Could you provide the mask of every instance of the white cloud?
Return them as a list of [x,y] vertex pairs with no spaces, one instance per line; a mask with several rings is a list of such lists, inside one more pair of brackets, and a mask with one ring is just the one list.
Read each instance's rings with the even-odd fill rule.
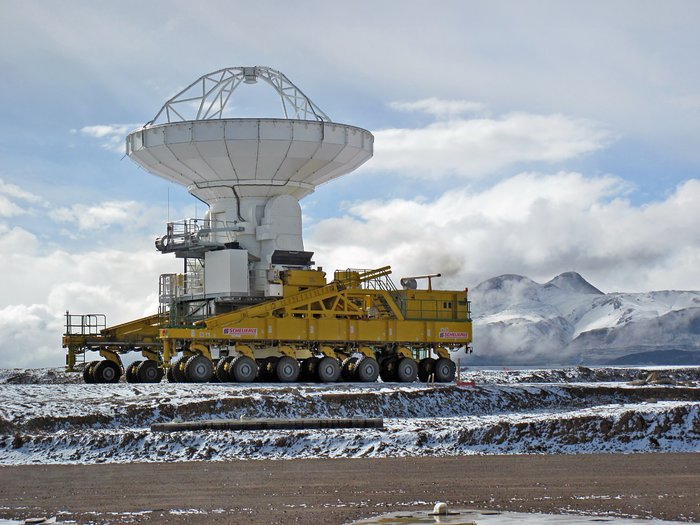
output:
[[7,182],[0,178],[0,217],[11,217],[26,214],[27,210],[26,206],[19,205],[14,201],[19,200],[29,204],[42,204],[43,200],[38,196],[24,190],[18,186]]
[[11,200],[0,194],[0,217],[11,217],[24,214],[27,211],[13,202]]
[[[43,210],[52,219],[65,222],[79,232],[84,232],[90,241],[89,248],[69,252],[56,247],[57,238],[48,243],[25,227],[0,223],[0,273],[3,277],[0,299],[0,367],[29,366],[61,366],[65,353],[61,346],[65,310],[69,309],[74,313],[106,313],[109,324],[115,324],[156,312],[158,304],[158,278],[160,274],[181,271],[181,263],[173,258],[164,256],[153,249],[149,235],[141,232],[154,226],[156,216],[162,216],[164,211],[133,201],[109,201],[90,206],[79,204],[69,208]],[[32,202],[44,202],[16,186],[10,186],[13,197]],[[49,235],[51,230],[43,230],[42,235]],[[90,236],[96,229],[100,235]],[[105,228],[116,226],[106,233]],[[109,246],[104,249],[95,246]]]
[[97,139],[100,141],[102,147],[111,151],[123,154],[125,153],[125,140],[127,133],[141,126],[137,124],[101,124],[82,127],[79,131],[81,135]]
[[433,97],[411,102],[393,102],[388,105],[394,110],[411,112],[416,111],[421,111],[440,119],[450,119],[466,113],[479,113],[485,111],[485,106],[478,102],[459,100],[446,100]]
[[127,226],[136,224],[144,214],[143,205],[134,201],[107,201],[94,205],[76,204],[68,208],[59,208],[51,211],[49,216],[56,221],[76,224],[80,231],[99,230],[116,225]]
[[62,313],[51,311],[46,305],[34,304],[28,305],[18,304],[0,308],[0,367],[6,368],[17,367],[36,367],[52,365],[57,366],[64,362],[60,349],[60,335],[62,331]]
[[4,182],[4,180],[0,178],[0,193],[17,199],[33,203],[41,203],[42,201],[41,197],[38,196],[24,190],[20,187],[16,185]]
[[[507,167],[527,163],[543,162],[552,164],[576,158],[603,148],[613,140],[613,135],[600,124],[589,120],[569,117],[560,114],[540,115],[525,113],[511,113],[498,118],[451,118],[432,123],[422,128],[400,128],[374,131],[375,138],[374,157],[369,168],[380,170],[396,170],[409,175],[421,177],[435,177],[456,176],[470,178],[481,177]],[[438,106],[441,100],[432,99],[416,103],[428,107]],[[454,105],[456,101],[441,101],[447,106]]]
[[484,279],[500,274],[515,273],[546,280],[564,271],[575,270],[604,290],[638,291],[669,288],[700,289],[700,281],[696,269],[700,263],[700,217],[696,211],[700,205],[700,179],[688,180],[664,200],[643,206],[635,206],[625,199],[630,187],[616,177],[586,177],[577,173],[559,173],[552,175],[523,173],[480,192],[463,189],[451,191],[432,201],[422,202],[401,199],[365,202],[351,206],[343,217],[318,221],[306,239],[307,249],[317,252],[316,261],[326,268],[375,267],[391,264],[398,276],[441,271],[444,277],[442,285],[454,287],[474,286]]
[[[4,255],[0,262],[0,273],[8,277],[3,282],[3,292],[0,298],[0,367],[59,366],[64,363],[65,350],[61,349],[61,337],[64,331],[64,312],[69,309],[73,314],[106,313],[108,324],[116,324],[157,312],[158,275],[181,271],[180,262],[151,250],[110,249],[73,253],[55,250],[45,253],[37,251],[35,242],[32,249],[17,247],[15,251],[8,251],[6,242],[0,237],[0,250]],[[27,239],[32,235],[25,232]]]
[[12,227],[6,225],[0,222],[0,253],[7,254],[8,257],[18,253],[31,254],[36,253],[39,242],[35,235],[23,228],[18,226]]

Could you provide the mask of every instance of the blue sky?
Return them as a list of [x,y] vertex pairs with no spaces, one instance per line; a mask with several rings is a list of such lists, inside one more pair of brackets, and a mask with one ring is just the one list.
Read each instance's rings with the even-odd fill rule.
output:
[[[0,0],[0,157],[0,240],[3,292],[0,296],[0,367],[62,363],[59,344],[63,311],[100,311],[116,323],[154,310],[158,273],[179,270],[178,262],[155,252],[152,243],[167,221],[205,212],[185,190],[146,173],[122,154],[125,131],[150,120],[168,98],[202,74],[227,66],[266,65],[282,71],[335,121],[364,127],[375,134],[375,157],[357,172],[321,187],[303,201],[306,246],[324,268],[393,265],[397,274],[443,272],[443,286],[474,286],[490,276],[516,272],[541,281],[574,269],[602,290],[700,289],[700,52],[700,4],[692,1],[520,2],[258,2],[51,2]],[[243,114],[250,110],[243,99],[237,107]]]

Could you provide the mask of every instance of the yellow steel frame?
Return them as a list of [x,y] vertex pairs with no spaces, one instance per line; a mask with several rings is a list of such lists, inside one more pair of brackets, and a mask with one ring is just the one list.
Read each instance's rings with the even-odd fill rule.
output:
[[[67,334],[63,336],[62,346],[67,349],[66,363],[68,371],[73,371],[77,361],[76,356],[83,349],[97,347],[101,356],[122,366],[121,360],[119,356],[119,348],[129,344],[151,344],[160,345],[159,332],[161,325],[161,317],[157,314],[102,329],[99,334]],[[148,347],[144,347],[140,351],[145,358],[160,361],[158,352]]]
[[[403,291],[390,292],[383,289],[361,288],[359,284],[388,274],[390,267],[363,272],[337,272],[335,282],[297,292],[281,298],[206,319],[191,327],[164,327],[159,331],[170,356],[178,344],[187,347],[193,344],[234,346],[249,349],[273,346],[283,355],[292,355],[313,343],[321,345],[321,353],[328,355],[348,353],[347,345],[368,356],[373,356],[372,346],[396,345],[399,354],[408,358],[413,354],[411,348],[433,348],[441,356],[449,355],[447,349],[467,345],[472,341],[471,321],[468,317],[465,291],[462,310],[452,305],[463,292],[427,291]],[[436,319],[406,319],[397,301],[400,296],[405,301],[424,302],[432,306],[428,310],[437,312],[439,304],[446,304],[445,313],[435,314]],[[371,307],[376,311],[370,316]]]
[[157,360],[167,366],[178,351],[212,358],[210,347],[214,345],[234,347],[238,353],[253,358],[269,351],[299,358],[308,355],[311,349],[323,355],[337,357],[357,352],[372,358],[377,347],[390,348],[403,357],[411,357],[414,350],[432,349],[441,357],[449,357],[449,349],[468,345],[472,340],[472,327],[468,310],[466,292],[427,290],[388,290],[370,283],[392,273],[389,266],[373,270],[336,272],[334,281],[328,284],[316,275],[305,277],[302,271],[295,271],[295,285],[286,288],[284,297],[214,316],[187,327],[172,327],[158,314],[105,328],[97,335],[64,335],[63,346],[68,349],[67,362],[69,371],[75,365],[76,354],[85,349],[98,348],[102,356],[121,365],[119,354],[131,345],[154,345],[140,348],[145,358]]
[[424,345],[437,344],[443,346],[462,346],[471,342],[471,322],[419,321],[388,319],[361,320],[353,319],[323,319],[260,317],[250,317],[213,328],[165,328],[160,330],[160,336],[162,340],[204,341],[228,344],[239,342],[268,344],[282,341],[288,343],[312,341],[336,344],[343,342],[360,343],[371,345],[386,343],[404,343],[408,345]]

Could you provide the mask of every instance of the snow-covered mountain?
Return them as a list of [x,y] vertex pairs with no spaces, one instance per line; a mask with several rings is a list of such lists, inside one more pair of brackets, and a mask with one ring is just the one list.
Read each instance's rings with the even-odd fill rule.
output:
[[471,291],[475,354],[466,358],[468,364],[559,364],[565,363],[615,364],[700,364],[700,291],[663,291],[640,293],[602,293],[576,272],[566,272],[543,284],[519,275],[504,275],[484,281]]

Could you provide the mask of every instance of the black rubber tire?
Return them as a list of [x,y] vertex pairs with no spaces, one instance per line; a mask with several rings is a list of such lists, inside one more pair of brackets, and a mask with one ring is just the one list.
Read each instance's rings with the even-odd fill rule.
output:
[[140,362],[136,370],[136,376],[139,383],[159,383],[162,378],[162,372],[157,361],[149,359]]
[[405,357],[400,359],[399,359],[397,367],[397,376],[399,381],[404,383],[413,382],[416,380],[418,373],[418,365],[414,359]]
[[136,383],[140,382],[136,374],[136,368],[140,365],[142,361],[135,361],[126,368],[125,373],[125,378],[127,383]]
[[108,360],[101,360],[95,365],[93,371],[93,376],[96,383],[118,383],[122,373],[121,367],[112,361]]
[[234,358],[230,364],[228,374],[231,380],[240,383],[250,383],[254,381],[258,373],[258,367],[255,361],[249,357],[241,355]]
[[94,384],[95,380],[93,375],[93,371],[95,366],[99,361],[91,361],[84,366],[83,373],[83,379],[86,384]]
[[359,360],[355,367],[355,376],[358,381],[363,382],[375,382],[379,376],[380,369],[377,361],[373,358],[369,358],[365,356]]
[[212,361],[203,355],[194,355],[189,358],[185,364],[185,374],[190,383],[208,383],[214,372],[214,367]]
[[232,362],[235,358],[234,356],[227,356],[219,359],[215,367],[215,374],[219,380],[219,381],[223,383],[232,381],[229,371],[230,371],[230,366]]
[[318,362],[317,373],[320,382],[329,383],[337,382],[341,374],[341,367],[339,361],[331,357],[325,356]]
[[398,361],[395,357],[391,357],[385,359],[381,361],[380,366],[380,376],[383,382],[387,383],[390,382],[394,382],[398,381],[397,368]]
[[430,380],[430,376],[434,374],[435,370],[436,360],[430,356],[419,361],[418,366],[418,377],[421,382],[427,382]]
[[302,360],[300,367],[300,376],[299,381],[310,382],[318,380],[317,370],[320,357],[313,356]]
[[169,383],[173,383],[177,382],[174,377],[173,372],[173,366],[175,365],[172,365],[166,369],[166,378]]
[[440,358],[436,361],[435,368],[435,382],[450,382],[454,380],[456,371],[456,365],[451,359],[445,358]]
[[186,361],[191,357],[183,354],[171,364],[171,372],[175,383],[184,383],[189,382],[184,369]]
[[263,382],[269,382],[276,381],[276,373],[275,375],[277,361],[279,358],[275,356],[270,356],[265,358],[260,362],[259,367],[258,379]]
[[358,357],[348,357],[342,362],[341,369],[341,376],[344,381],[349,382],[357,381],[356,377],[355,366],[358,361]]
[[282,356],[277,360],[275,367],[275,375],[280,382],[289,383],[297,381],[300,373],[300,367],[298,362],[295,358],[288,356]]

